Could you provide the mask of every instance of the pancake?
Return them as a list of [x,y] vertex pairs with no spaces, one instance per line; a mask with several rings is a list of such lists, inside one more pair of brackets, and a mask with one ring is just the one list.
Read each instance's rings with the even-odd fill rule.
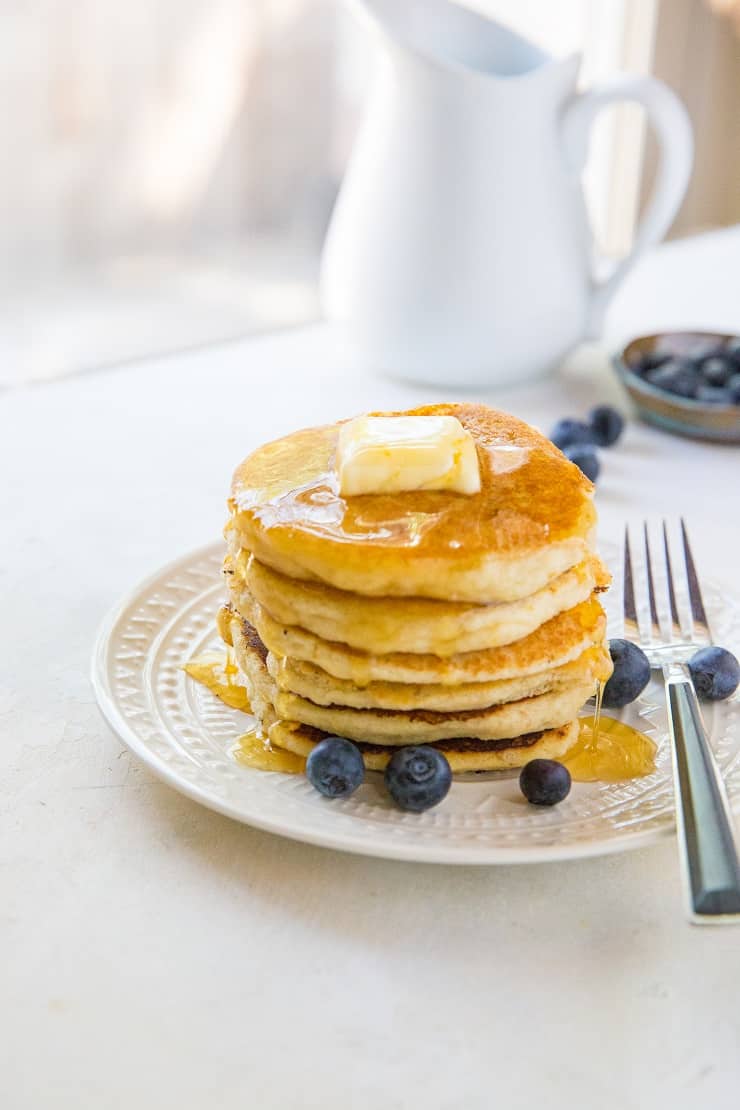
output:
[[591,672],[580,675],[562,690],[478,710],[438,712],[422,709],[403,711],[376,709],[358,709],[337,705],[323,706],[301,697],[278,689],[267,668],[265,648],[256,631],[249,623],[233,620],[231,627],[232,640],[237,661],[244,675],[254,713],[266,728],[277,720],[295,721],[354,741],[395,746],[461,738],[480,740],[499,740],[561,727],[576,717],[583,705],[594,692],[594,678]]
[[[302,629],[278,624],[259,606],[248,598],[241,615],[256,627],[262,641],[274,655],[313,664],[329,674],[358,686],[379,682],[443,685],[453,687],[458,684],[500,681],[539,673],[571,662],[590,647],[605,641],[606,621],[603,609],[594,596],[585,602],[556,616],[525,638],[508,645],[481,651],[455,654],[444,658],[425,654],[397,653],[374,655],[339,643],[326,641]],[[234,613],[233,607],[225,607],[219,619],[221,637],[230,643],[229,625]]]
[[273,706],[274,685],[267,670],[267,651],[256,630],[248,622],[233,618],[229,624],[229,643],[233,645],[235,657],[245,682],[252,712],[264,731],[278,719]]
[[233,646],[232,630],[231,632],[232,621],[236,620],[238,615],[231,604],[227,603],[220,606],[217,612],[216,619],[217,629],[220,637],[227,646]]
[[593,686],[609,677],[612,668],[607,648],[603,646],[588,648],[575,660],[555,669],[491,682],[478,682],[454,685],[399,683],[376,681],[359,687],[350,681],[336,678],[312,664],[289,658],[279,658],[270,652],[267,657],[267,668],[279,690],[294,694],[324,706],[339,705],[362,709],[375,708],[400,710],[425,709],[441,712],[478,709],[563,690],[585,676],[589,677]]
[[438,712],[427,710],[409,710],[357,709],[339,705],[323,706],[284,691],[275,690],[273,705],[278,718],[294,720],[352,740],[397,746],[463,737],[485,740],[495,740],[559,727],[576,717],[595,690],[595,683],[590,679],[576,682],[562,690],[478,710]]
[[587,559],[592,549],[595,515],[592,484],[550,441],[525,423],[480,404],[446,404],[414,409],[412,415],[454,415],[475,440],[481,476],[481,493],[467,495],[432,489],[341,498],[333,467],[339,424],[307,429],[259,448],[236,469],[231,490],[229,527],[237,546],[254,553],[260,562],[291,578],[323,582],[339,590],[376,597],[417,597],[476,603],[510,602],[528,597]]
[[482,480],[479,494],[424,489],[341,497],[334,460],[340,424],[304,430],[260,448],[237,469],[232,485],[225,568],[231,601],[219,614],[219,629],[233,648],[257,718],[273,745],[305,757],[325,735],[341,735],[357,743],[367,766],[381,769],[399,746],[424,743],[443,750],[453,771],[517,768],[536,756],[561,758],[578,739],[578,712],[612,668],[605,644],[605,618],[596,596],[610,578],[592,549],[595,518],[591,483],[545,437],[516,419],[477,404],[428,406],[403,415],[454,415],[473,438]]
[[[561,727],[503,741],[479,741],[464,738],[437,742],[430,745],[444,754],[453,773],[496,771],[518,768],[535,758],[561,759],[577,742],[579,731],[578,720]],[[275,747],[290,751],[307,758],[315,746],[329,734],[296,722],[279,721],[271,725],[267,731],[270,741]],[[382,771],[397,749],[387,745],[367,744],[361,742],[357,744],[368,770]]]
[[608,576],[595,556],[568,570],[528,597],[516,601],[481,605],[424,598],[370,598],[337,590],[320,583],[290,579],[250,557],[245,567],[236,559],[231,587],[235,606],[241,611],[249,607],[244,588],[279,623],[302,628],[325,640],[342,643],[375,654],[406,652],[444,656],[496,647],[522,639],[556,615],[586,600],[599,585],[608,581]]
[[[519,767],[534,758],[561,758],[578,740],[578,721],[573,719],[560,727],[498,740],[484,741],[470,737],[456,737],[435,742],[431,745],[443,752],[453,772],[496,771]],[[270,701],[272,686],[266,667],[266,650],[255,630],[244,621],[229,617],[222,611],[220,623],[234,641],[244,665],[243,672],[254,710],[271,743],[276,747],[307,757],[315,746],[330,733],[296,721],[278,719]],[[387,744],[358,742],[367,769],[382,770],[398,747]]]

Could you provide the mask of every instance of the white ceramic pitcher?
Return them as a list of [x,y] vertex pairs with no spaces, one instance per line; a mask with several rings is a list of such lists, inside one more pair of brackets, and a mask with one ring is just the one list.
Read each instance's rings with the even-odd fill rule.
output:
[[[504,27],[445,0],[353,0],[382,42],[380,69],[331,222],[322,263],[322,299],[325,312],[376,369],[418,381],[451,386],[481,386],[536,376],[554,367],[579,340],[597,337],[609,299],[638,256],[665,234],[685,193],[692,161],[692,137],[687,115],[677,96],[655,78],[623,76],[584,93],[575,91],[580,57],[555,60]],[[605,106],[624,99],[642,103],[660,144],[660,162],[654,192],[630,253],[604,281],[596,278],[593,244],[580,183],[592,118]]]

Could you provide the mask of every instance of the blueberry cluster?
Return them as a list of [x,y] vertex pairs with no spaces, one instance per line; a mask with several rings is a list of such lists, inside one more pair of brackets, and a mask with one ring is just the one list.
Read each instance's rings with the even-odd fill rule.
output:
[[[384,773],[384,780],[390,796],[399,808],[412,812],[422,812],[441,802],[449,791],[452,779],[450,765],[443,754],[430,745],[400,747],[388,763]],[[339,737],[327,737],[313,749],[307,760],[306,775],[314,787],[325,796],[333,798],[348,797],[364,782],[365,771],[364,762],[359,748],[349,740]]]
[[740,405],[740,338],[734,338],[719,345],[715,343],[696,348],[689,356],[656,351],[647,353],[631,366],[632,370],[655,387],[677,396],[709,404]]
[[586,422],[569,418],[559,420],[553,428],[549,438],[571,461],[575,463],[590,480],[595,483],[600,473],[600,464],[597,447],[611,447],[618,441],[622,434],[625,422],[620,412],[609,405],[601,405],[591,411]]

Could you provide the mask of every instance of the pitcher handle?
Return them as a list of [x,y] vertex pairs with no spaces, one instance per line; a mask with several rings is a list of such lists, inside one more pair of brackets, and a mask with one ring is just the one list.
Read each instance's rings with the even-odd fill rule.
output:
[[599,338],[606,309],[620,283],[646,249],[660,241],[670,226],[685,195],[693,160],[693,136],[688,114],[679,98],[662,81],[646,76],[622,76],[575,96],[566,106],[562,122],[566,156],[574,172],[579,176],[587,158],[589,130],[594,117],[603,108],[616,102],[631,101],[642,105],[657,137],[660,154],[655,182],[647,209],[636,231],[631,251],[615,265],[610,275],[604,281],[593,277],[593,288],[587,324],[587,338]]

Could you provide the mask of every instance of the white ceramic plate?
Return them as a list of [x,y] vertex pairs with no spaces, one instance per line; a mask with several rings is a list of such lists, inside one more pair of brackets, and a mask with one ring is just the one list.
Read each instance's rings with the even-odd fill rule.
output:
[[[94,652],[92,679],[102,713],[129,749],[163,780],[196,801],[244,823],[302,841],[368,855],[407,860],[464,864],[519,863],[590,856],[643,846],[674,830],[672,786],[662,685],[654,680],[640,700],[623,713],[623,719],[649,733],[659,746],[656,772],[649,777],[614,784],[575,784],[567,800],[550,810],[529,806],[519,792],[516,772],[458,777],[443,804],[419,816],[400,812],[389,803],[380,774],[372,774],[351,798],[333,802],[318,795],[304,777],[262,772],[238,765],[231,754],[236,737],[250,727],[251,719],[225,706],[205,688],[191,680],[180,667],[199,651],[220,646],[213,619],[223,594],[220,571],[223,549],[220,543],[191,554],[164,568],[124,599],[105,621]],[[733,700],[705,707],[705,719],[731,799],[740,805],[740,701]],[[710,586],[704,591],[717,642],[733,648],[740,638],[740,608],[725,592]],[[618,595],[607,600],[612,635],[619,635]]]

